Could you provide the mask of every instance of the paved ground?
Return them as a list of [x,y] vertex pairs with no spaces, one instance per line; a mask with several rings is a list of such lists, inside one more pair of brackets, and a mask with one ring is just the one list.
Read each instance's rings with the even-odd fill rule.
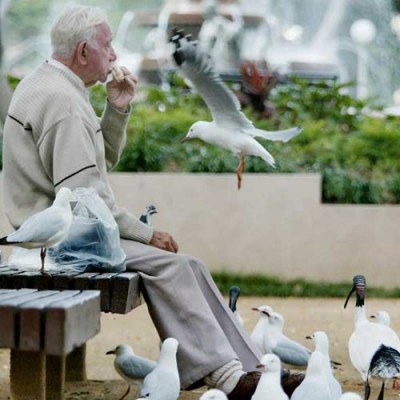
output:
[[[269,304],[284,315],[286,319],[285,331],[287,335],[301,342],[307,346],[311,344],[304,337],[318,330],[323,330],[328,333],[331,343],[331,357],[342,363],[342,368],[335,373],[345,389],[362,393],[363,387],[359,374],[355,371],[350,362],[347,351],[347,342],[353,327],[353,314],[354,300],[350,302],[348,310],[343,309],[344,299],[290,299],[246,297],[241,299],[238,306],[240,314],[244,317],[246,330],[250,333],[257,320],[257,313],[250,308],[264,304]],[[158,336],[147,314],[146,306],[142,306],[125,316],[103,314],[101,333],[88,343],[88,372],[89,382],[82,384],[68,384],[66,400],[112,400],[120,398],[126,389],[126,385],[113,370],[113,358],[104,354],[120,343],[127,343],[132,345],[138,354],[154,359],[158,357]],[[388,311],[392,317],[392,327],[400,333],[400,300],[373,300],[367,300],[369,315],[381,309]],[[8,380],[9,362],[9,351],[0,350],[0,400],[9,398]],[[198,399],[204,388],[193,392],[182,392],[180,399],[189,400]],[[385,399],[399,399],[400,391],[388,389],[385,394]],[[371,399],[377,398],[379,383],[375,380],[372,391]],[[132,391],[128,398],[130,400],[136,399],[137,390]]]

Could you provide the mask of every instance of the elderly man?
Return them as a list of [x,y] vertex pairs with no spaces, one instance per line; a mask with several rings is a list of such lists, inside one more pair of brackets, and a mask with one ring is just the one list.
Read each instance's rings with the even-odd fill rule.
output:
[[[119,228],[123,248],[127,256],[126,269],[139,272],[143,283],[144,294],[150,314],[161,338],[174,337],[179,341],[178,361],[182,387],[186,388],[202,382],[222,390],[232,399],[250,399],[259,379],[259,372],[251,372],[258,363],[260,355],[254,347],[245,331],[240,327],[225,303],[205,266],[199,260],[189,256],[177,254],[178,246],[170,234],[158,231],[143,223],[127,210],[117,206],[106,173],[117,163],[125,143],[126,129],[137,80],[126,68],[120,67],[124,75],[107,83],[107,101],[102,117],[98,119],[89,101],[87,87],[99,82],[105,82],[116,60],[116,55],[111,44],[112,35],[105,13],[97,7],[76,6],[63,12],[52,25],[51,36],[53,53],[51,58],[22,80],[15,91],[4,128],[3,167],[5,211],[12,225],[17,229],[26,218],[50,205],[60,187],[93,187],[112,211]],[[285,383],[290,387],[291,379],[286,377]]]

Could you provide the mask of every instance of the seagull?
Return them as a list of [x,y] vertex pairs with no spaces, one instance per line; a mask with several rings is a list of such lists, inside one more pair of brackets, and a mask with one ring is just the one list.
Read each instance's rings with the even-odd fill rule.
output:
[[183,32],[174,30],[171,40],[175,45],[175,50],[173,54],[176,63],[186,77],[190,80],[204,100],[211,112],[213,120],[212,122],[198,121],[191,126],[183,142],[194,138],[198,138],[205,142],[219,146],[232,152],[241,159],[237,169],[238,189],[241,188],[242,175],[245,167],[245,156],[258,156],[271,166],[275,168],[275,161],[273,157],[254,137],[258,137],[269,140],[286,142],[297,135],[302,131],[297,127],[275,131],[267,131],[255,128],[253,124],[240,110],[240,103],[234,94],[228,89],[214,69],[209,57],[196,42],[191,41],[190,35],[184,37]]
[[228,400],[228,399],[225,393],[218,389],[209,389],[201,396],[199,400]]
[[150,226],[152,225],[151,222],[151,215],[152,215],[158,212],[155,206],[153,205],[148,205],[142,215],[140,217],[140,221]]
[[332,400],[331,392],[329,387],[329,383],[327,378],[325,369],[326,357],[319,351],[314,351],[310,356],[304,380],[296,389],[291,396],[291,400]]
[[[368,400],[370,393],[369,377],[378,377],[386,380],[392,378],[400,376],[400,341],[396,333],[388,326],[382,324],[371,322],[367,319],[367,315],[364,303],[366,283],[365,275],[356,275],[353,279],[353,286],[346,299],[344,306],[345,309],[349,299],[353,292],[356,292],[355,323],[355,328],[349,340],[349,354],[352,364],[360,373],[365,384],[365,392],[364,399]],[[384,383],[383,379],[381,390],[382,399],[383,399]]]
[[281,383],[281,364],[280,360],[276,355],[272,354],[265,354],[261,359],[258,368],[263,368],[262,374],[251,400],[289,400],[289,398],[282,388]]
[[0,238],[0,245],[12,245],[29,249],[40,248],[41,266],[41,274],[47,274],[44,269],[44,264],[47,248],[62,242],[67,235],[71,226],[73,217],[72,211],[70,205],[70,201],[74,198],[70,189],[66,187],[62,187],[56,194],[55,200],[51,206],[33,215],[23,222],[23,224],[14,232],[4,237]]
[[329,352],[329,341],[328,337],[326,333],[322,331],[316,331],[313,335],[305,337],[308,339],[312,339],[315,345],[315,350],[321,352],[325,358],[324,363],[324,367],[330,390],[332,400],[339,400],[342,394],[342,389],[340,384],[333,374],[331,366],[331,362]]
[[384,324],[382,325],[390,326],[391,322],[391,319],[389,314],[385,311],[378,311],[375,315],[371,315],[371,318],[375,318],[377,323]]
[[244,326],[244,323],[243,319],[237,310],[237,301],[240,295],[240,288],[237,286],[232,286],[229,290],[229,308],[230,308],[237,319],[241,326]]
[[278,356],[282,362],[288,364],[296,366],[306,366],[310,357],[311,351],[299,343],[289,338],[283,334],[283,329],[285,321],[283,316],[276,312],[270,312],[268,318],[269,324],[267,329],[265,330],[263,338],[264,352],[267,353],[272,353]]
[[273,311],[272,307],[265,305],[257,307],[251,309],[259,313],[259,319],[254,328],[251,334],[251,340],[260,351],[263,354],[267,353],[267,352],[264,346],[264,332],[268,329],[269,321],[268,317]]
[[159,359],[157,364],[153,371],[145,377],[140,393],[140,400],[177,400],[180,392],[180,382],[177,365],[176,356],[178,345],[178,341],[174,338],[166,338],[162,344]]
[[340,400],[362,400],[361,396],[353,392],[348,392],[341,395]]
[[109,355],[113,354],[116,355],[114,362],[114,367],[117,372],[128,384],[128,388],[124,395],[119,399],[122,400],[127,396],[130,390],[131,384],[137,383],[134,380],[143,379],[154,370],[156,363],[153,361],[136,355],[130,346],[126,344],[120,344],[113,350],[109,351],[105,354]]

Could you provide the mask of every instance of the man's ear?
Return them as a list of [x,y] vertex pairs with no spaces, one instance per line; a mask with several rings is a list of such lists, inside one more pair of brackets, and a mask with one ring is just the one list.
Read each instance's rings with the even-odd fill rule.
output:
[[84,65],[88,64],[87,63],[87,42],[80,42],[77,47],[76,52],[77,58],[80,63]]

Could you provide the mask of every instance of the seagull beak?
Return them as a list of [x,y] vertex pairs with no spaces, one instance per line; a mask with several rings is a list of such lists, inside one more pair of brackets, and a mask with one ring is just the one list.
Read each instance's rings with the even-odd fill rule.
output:
[[311,340],[313,338],[311,336],[307,336],[304,338]]
[[190,137],[186,136],[179,142],[182,143],[183,143],[189,140],[189,138]]
[[376,318],[376,316],[375,315],[371,315],[370,318]]
[[261,313],[269,317],[271,316],[267,311],[263,310],[262,312],[261,310]]
[[259,311],[258,308],[253,307],[253,308],[250,309],[254,311]]
[[115,354],[115,350],[111,350],[109,351],[108,351],[104,354],[108,355]]
[[256,365],[256,368],[264,368],[265,366],[266,365],[259,363],[261,364]]

